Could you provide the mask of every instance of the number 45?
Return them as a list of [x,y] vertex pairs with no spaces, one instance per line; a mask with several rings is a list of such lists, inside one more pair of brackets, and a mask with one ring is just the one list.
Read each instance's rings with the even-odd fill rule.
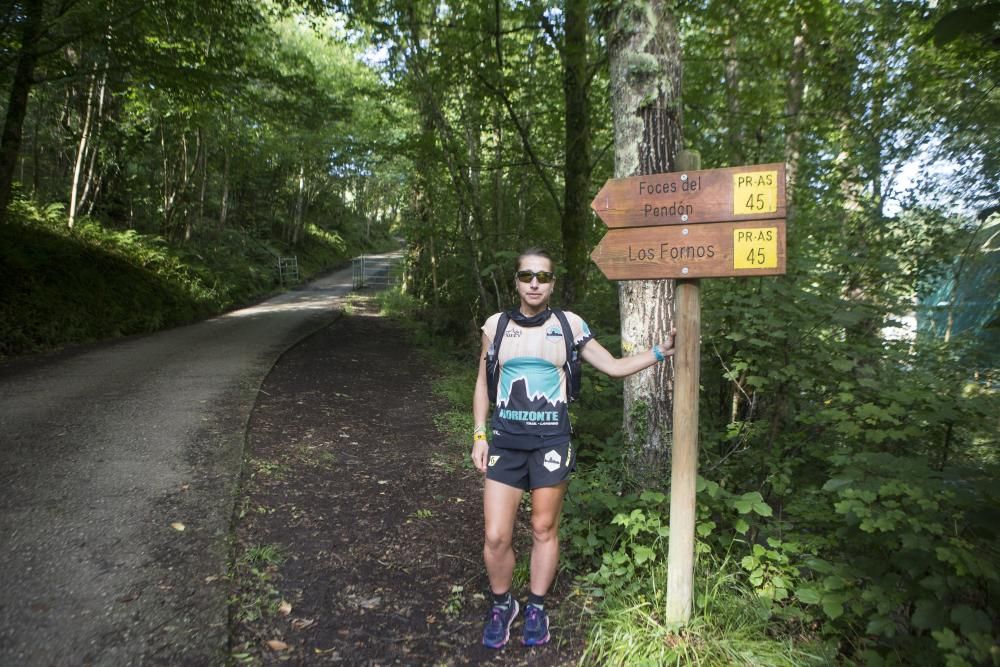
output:
[[744,208],[751,210],[762,210],[765,208],[764,193],[759,193],[755,195],[751,194],[748,198]]
[[745,260],[750,264],[757,264],[764,265],[766,262],[766,258],[764,248],[759,247],[751,249]]

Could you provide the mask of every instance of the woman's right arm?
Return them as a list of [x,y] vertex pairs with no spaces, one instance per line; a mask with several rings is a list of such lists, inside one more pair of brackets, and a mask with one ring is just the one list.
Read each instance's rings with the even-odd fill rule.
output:
[[[478,429],[482,427],[485,432],[489,406],[489,400],[487,388],[486,369],[486,356],[490,342],[488,336],[483,332],[482,337],[482,347],[480,356],[478,373],[473,400],[473,408],[474,428]],[[487,441],[474,439],[472,451],[472,461],[476,468],[485,474],[488,449]]]

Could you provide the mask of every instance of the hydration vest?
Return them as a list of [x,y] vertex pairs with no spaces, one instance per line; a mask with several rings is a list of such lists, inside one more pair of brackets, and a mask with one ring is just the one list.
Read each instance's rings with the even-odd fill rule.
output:
[[[567,391],[569,403],[576,400],[580,392],[582,381],[582,361],[577,348],[573,342],[573,333],[564,312],[556,309],[550,309],[559,320],[566,348],[566,361],[564,368],[567,378]],[[493,341],[487,350],[486,364],[488,393],[490,402],[496,404],[498,387],[500,376],[499,347],[510,319],[507,311],[501,313]]]

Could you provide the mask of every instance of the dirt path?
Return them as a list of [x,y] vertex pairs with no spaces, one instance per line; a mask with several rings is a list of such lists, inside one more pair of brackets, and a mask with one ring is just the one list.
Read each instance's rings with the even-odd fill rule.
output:
[[481,561],[481,477],[462,463],[460,450],[435,427],[434,415],[444,406],[428,393],[429,370],[408,348],[406,337],[393,322],[373,315],[364,304],[286,353],[266,379],[250,422],[242,499],[238,506],[234,550],[238,573],[232,617],[232,653],[238,661],[257,663],[384,665],[458,665],[483,663],[549,665],[576,664],[581,647],[564,623],[573,613],[553,611],[553,644],[531,650],[519,645],[520,623],[516,621],[509,646],[497,653],[479,645],[487,584]]

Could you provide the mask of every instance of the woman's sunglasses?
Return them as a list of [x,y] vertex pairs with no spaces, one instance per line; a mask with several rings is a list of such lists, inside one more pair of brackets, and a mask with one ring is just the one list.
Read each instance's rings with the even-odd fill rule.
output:
[[554,277],[553,272],[547,271],[540,271],[536,272],[527,270],[516,271],[516,279],[523,283],[530,283],[534,277],[536,278],[540,284],[546,284],[552,281]]

